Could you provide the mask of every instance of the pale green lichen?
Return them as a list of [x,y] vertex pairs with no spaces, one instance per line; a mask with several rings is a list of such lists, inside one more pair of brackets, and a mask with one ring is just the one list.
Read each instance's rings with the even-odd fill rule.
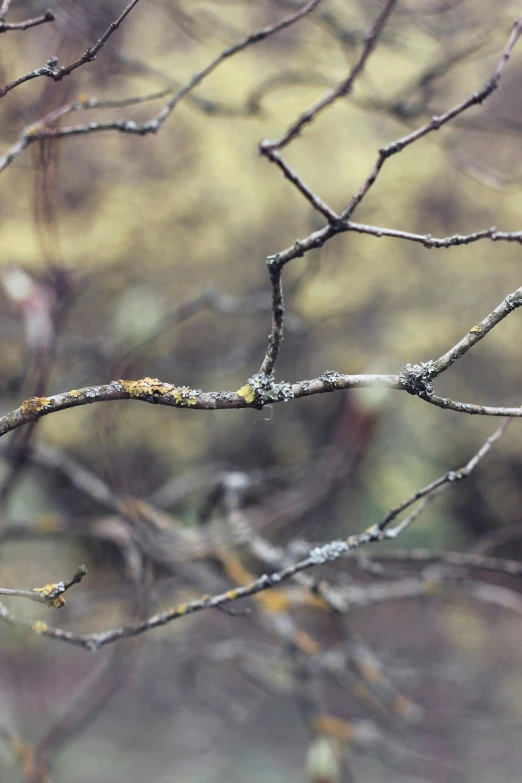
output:
[[246,384],[237,391],[238,396],[243,397],[248,404],[255,403],[259,405],[263,405],[281,401],[287,401],[295,396],[291,384],[287,382],[282,382],[276,383],[272,374],[266,374],[260,372],[249,378]]

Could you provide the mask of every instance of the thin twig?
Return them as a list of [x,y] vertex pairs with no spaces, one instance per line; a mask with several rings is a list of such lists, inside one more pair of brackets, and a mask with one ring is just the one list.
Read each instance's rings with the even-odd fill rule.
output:
[[437,249],[442,248],[447,249],[451,247],[466,245],[485,239],[489,239],[493,241],[501,241],[522,243],[522,231],[508,232],[498,231],[495,226],[466,235],[458,234],[442,238],[433,237],[430,233],[423,235],[409,232],[347,221],[341,225],[341,231],[354,232],[373,236],[378,238],[385,237],[395,238],[418,243],[429,249],[433,248]]
[[9,31],[22,31],[56,20],[55,14],[51,10],[47,10],[43,15],[20,22],[16,23],[5,23],[5,13],[3,16],[0,10],[0,34]]
[[433,363],[433,377],[441,374],[460,358],[471,348],[484,337],[499,323],[514,310],[522,305],[522,286],[519,289],[507,295],[503,301],[485,318],[477,325],[473,326],[468,333],[451,349]]
[[[417,492],[407,500],[388,513],[378,526],[379,531],[385,531],[387,538],[395,538],[405,530],[409,528],[424,509],[434,498],[446,491],[457,482],[469,477],[478,464],[490,450],[494,443],[501,438],[511,420],[507,418],[485,442],[478,451],[468,462],[464,467],[456,471],[451,471]],[[390,530],[386,530],[387,526],[403,511],[421,498],[423,499],[422,503],[394,528]]]
[[390,561],[408,564],[412,563],[417,564],[433,563],[439,565],[446,565],[476,569],[514,576],[522,576],[522,562],[493,557],[489,557],[469,552],[444,552],[427,549],[407,549],[398,550],[388,553],[380,553],[374,558],[376,563],[381,563]]
[[6,18],[9,8],[11,4],[12,0],[2,0],[2,4],[0,8],[0,22],[4,22]]
[[35,602],[44,603],[55,608],[60,608],[66,603],[62,596],[70,587],[80,582],[87,573],[87,568],[83,565],[78,567],[74,575],[69,580],[49,584],[39,588],[34,588],[30,591],[24,590],[4,588],[0,588],[0,595],[14,597],[23,598]]
[[268,150],[281,150],[301,132],[305,126],[311,123],[319,113],[336,101],[350,93],[355,81],[364,68],[382,32],[397,0],[387,0],[386,4],[372,27],[364,38],[364,46],[361,54],[346,79],[339,84],[335,89],[329,91],[318,101],[301,114],[297,119],[278,140],[261,142],[260,149],[263,154],[267,154]]
[[497,89],[501,78],[515,46],[522,32],[522,16],[515,21],[505,48],[492,76],[486,83],[483,88],[441,115],[432,117],[429,122],[407,135],[380,149],[376,163],[365,181],[341,214],[342,219],[349,219],[375,182],[386,160],[433,131],[438,129],[471,107],[482,103],[493,92]]
[[[94,61],[99,50],[104,46],[107,41],[118,28],[131,11],[137,4],[140,0],[132,0],[117,19],[111,23],[105,32],[93,47],[87,49],[79,59],[67,66],[57,67],[58,63],[58,57],[53,57],[49,58],[45,65],[22,76],[0,89],[0,98],[4,97],[10,91],[21,84],[39,77],[44,76],[51,78],[57,82],[78,68],[86,63]],[[43,21],[52,21],[50,18]]]

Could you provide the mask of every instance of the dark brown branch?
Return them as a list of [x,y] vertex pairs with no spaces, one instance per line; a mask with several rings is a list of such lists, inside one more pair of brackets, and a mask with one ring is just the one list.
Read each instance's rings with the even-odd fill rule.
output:
[[268,376],[272,375],[283,339],[284,313],[284,303],[282,283],[282,271],[281,266],[276,256],[267,261],[272,289],[272,327],[267,352],[260,369],[260,372]]

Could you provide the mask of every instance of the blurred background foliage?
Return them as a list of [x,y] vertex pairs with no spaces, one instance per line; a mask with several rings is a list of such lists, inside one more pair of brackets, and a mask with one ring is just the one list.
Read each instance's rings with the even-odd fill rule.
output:
[[[256,151],[260,138],[277,138],[300,112],[346,76],[381,2],[326,0],[297,25],[231,58],[178,106],[158,135],[141,138],[111,131],[34,144],[1,174],[0,405],[5,413],[33,394],[50,394],[116,379],[150,377],[205,390],[238,389],[261,364],[271,317],[265,258],[322,225],[307,203]],[[81,537],[103,510],[47,465],[12,460],[25,437],[86,466],[120,497],[148,499],[177,477],[194,487],[163,506],[183,529],[202,524],[213,478],[221,471],[248,471],[253,483],[245,503],[253,505],[259,531],[278,544],[302,538],[321,542],[359,532],[425,483],[464,464],[496,426],[494,420],[442,411],[403,394],[370,390],[303,399],[265,411],[189,412],[125,402],[84,407],[46,417],[27,435],[21,430],[4,446],[0,487],[3,526],[53,532],[61,524],[76,535],[3,541],[0,583],[23,588],[60,578],[84,560],[91,574],[71,595],[58,622],[82,630],[106,628],[194,594],[173,575],[129,594],[118,548]],[[252,618],[213,613],[187,619],[95,657],[0,628],[5,721],[27,742],[37,742],[79,687],[102,670],[115,691],[58,750],[53,781],[302,781],[310,741],[284,655]],[[288,325],[277,377],[294,382],[332,369],[346,373],[387,372],[441,355],[520,284],[519,245],[484,242],[442,251],[392,239],[348,234],[291,263],[285,271]],[[350,773],[356,781],[516,781],[520,775],[520,627],[508,612],[438,598],[404,600],[353,613],[349,619],[428,713],[408,756],[400,732],[386,752],[350,755]],[[517,2],[400,1],[353,94],[322,114],[287,150],[288,161],[333,208],[341,210],[367,175],[380,148],[466,97],[490,77],[507,38]],[[390,160],[355,220],[441,237],[490,227],[521,229],[522,53],[516,49],[497,94]],[[297,8],[292,0],[161,0],[139,4],[95,59],[58,84],[40,78],[14,90],[2,100],[2,153],[14,142],[23,127],[79,96],[118,100],[181,85],[224,48]],[[432,505],[397,545],[470,548],[485,534],[520,523],[522,465],[519,428],[516,423],[470,480]],[[57,55],[66,64],[92,45],[124,6],[115,0],[55,0],[56,23],[1,37],[0,66],[3,84]],[[520,401],[520,323],[515,313],[437,382],[437,392],[470,403],[517,405]],[[210,653],[231,636],[273,659],[271,693],[246,682],[233,660]],[[125,117],[141,121],[157,113],[164,99],[124,108],[88,110],[68,116],[62,124]],[[320,622],[303,611],[302,623],[326,645],[348,635],[345,618]],[[14,20],[43,12],[45,3],[19,1],[10,12]],[[1,780],[19,780],[19,768],[5,750]],[[346,720],[358,712],[346,693],[337,710]],[[512,540],[497,552],[516,559],[521,546]],[[333,447],[343,455],[332,467],[325,456]]]

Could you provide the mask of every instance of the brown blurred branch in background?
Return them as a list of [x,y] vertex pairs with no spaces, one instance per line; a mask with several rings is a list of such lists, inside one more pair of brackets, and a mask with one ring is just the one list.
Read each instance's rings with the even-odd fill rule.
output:
[[[456,474],[449,474],[418,492],[391,512],[382,523],[370,526],[362,533],[350,536],[345,540],[336,540],[312,549],[308,556],[268,574],[264,574],[249,583],[230,589],[223,593],[204,596],[158,613],[134,625],[123,626],[108,631],[88,634],[81,634],[51,626],[41,621],[31,624],[7,610],[6,606],[0,605],[0,619],[10,624],[31,630],[41,635],[95,651],[118,640],[132,638],[186,616],[210,608],[218,608],[244,598],[256,596],[271,588],[275,588],[313,568],[336,561],[363,545],[397,537],[404,530],[408,528],[424,508],[426,499],[456,482],[449,477]],[[417,579],[396,585],[393,589],[380,585],[375,595],[363,587],[357,588],[358,605],[410,595],[425,594],[426,588]],[[508,422],[504,422],[501,426],[485,443],[461,471],[462,477],[468,477],[505,431]],[[334,597],[338,587],[332,595],[330,588],[320,588],[314,583],[304,583],[305,587],[320,595],[336,611],[347,611],[354,601],[353,593],[347,605],[340,591],[341,603]],[[500,600],[509,607],[511,599],[513,609],[522,613],[522,599],[508,598],[509,590],[503,590],[500,599],[491,593],[477,588],[472,594],[480,599],[496,601]],[[268,561],[272,563],[279,560],[280,555],[259,537],[254,536],[246,529],[246,535],[254,543],[256,554],[268,552]],[[383,527],[401,512],[421,498],[425,498],[415,515],[411,514],[393,530],[387,530]],[[78,581],[84,576],[84,572],[73,577],[68,586]],[[44,595],[46,588],[40,588],[39,592]]]

